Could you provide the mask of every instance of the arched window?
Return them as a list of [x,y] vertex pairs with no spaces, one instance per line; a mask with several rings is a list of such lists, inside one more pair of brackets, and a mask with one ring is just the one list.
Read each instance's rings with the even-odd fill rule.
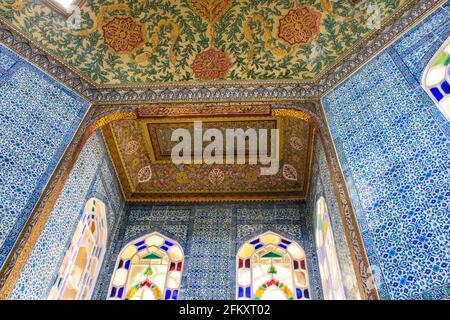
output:
[[176,300],[178,297],[182,274],[183,260],[184,255],[181,246],[174,241],[156,232],[154,232],[131,242],[123,248],[119,255],[109,289],[109,299],[128,300]]
[[335,244],[330,222],[327,206],[324,198],[322,197],[317,201],[316,212],[316,230],[315,234],[316,236],[317,254],[319,263],[319,267],[322,281],[323,294],[325,300],[340,300],[345,299],[345,294],[341,278],[341,274],[336,252]]
[[238,299],[273,300],[291,300],[310,299],[308,276],[305,253],[301,246],[295,242],[282,237],[272,232],[266,232],[258,237],[249,241],[242,246],[238,252],[237,261],[237,290],[236,294]]
[[423,87],[431,98],[437,105],[448,121],[450,121],[450,36],[439,49],[430,61],[425,69],[422,79],[422,85]]
[[107,237],[107,224],[104,203],[97,199],[91,198],[85,205],[82,216],[78,224],[69,248],[66,253],[58,273],[58,276],[49,294],[49,299],[80,300],[90,299],[104,256]]

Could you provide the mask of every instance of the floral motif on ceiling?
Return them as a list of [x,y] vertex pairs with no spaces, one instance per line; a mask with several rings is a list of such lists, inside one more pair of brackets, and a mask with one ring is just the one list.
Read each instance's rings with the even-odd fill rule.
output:
[[[202,199],[206,200],[217,199],[269,199],[273,197],[292,199],[303,199],[307,188],[312,150],[311,141],[313,133],[313,126],[307,118],[301,119],[292,116],[272,114],[267,116],[257,117],[209,118],[173,118],[157,119],[139,118],[135,120],[122,120],[110,123],[102,129],[103,135],[126,197],[131,201],[185,200]],[[171,132],[180,127],[192,132],[194,120],[202,120],[203,129],[216,128],[223,132],[227,129],[241,128],[245,131],[249,128],[266,129],[280,128],[280,160],[278,173],[271,176],[260,175],[260,164],[225,164],[173,164],[170,159],[171,148],[179,142],[171,142]],[[205,141],[203,148],[207,146]]]
[[107,23],[102,27],[103,31],[103,38],[105,43],[113,49],[116,53],[125,52],[132,53],[144,42],[143,29],[142,25],[141,25],[136,22],[130,17],[121,18],[119,17],[115,17]]
[[226,76],[231,66],[231,62],[229,57],[227,53],[212,48],[198,54],[197,54],[191,67],[193,72],[198,79],[205,80],[212,80],[222,78]]
[[[370,31],[367,26],[369,15],[365,2],[354,3],[348,0],[295,1],[211,0],[149,1],[113,0],[106,3],[96,0],[86,1],[81,8],[81,23],[79,28],[68,28],[65,19],[37,0],[23,1],[10,1],[0,2],[0,19],[17,29],[88,79],[100,85],[134,84],[226,80],[312,80],[351,48],[359,43]],[[406,0],[373,0],[380,7],[382,19],[389,18]]]
[[321,15],[313,9],[308,7],[299,7],[291,10],[279,21],[279,37],[291,45],[308,44],[318,34],[320,26],[320,21]]

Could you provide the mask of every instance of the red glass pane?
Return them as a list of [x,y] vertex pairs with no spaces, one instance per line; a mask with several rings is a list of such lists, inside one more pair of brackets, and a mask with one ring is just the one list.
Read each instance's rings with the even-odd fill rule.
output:
[[301,260],[300,263],[301,269],[305,270],[306,269],[305,266],[305,260]]

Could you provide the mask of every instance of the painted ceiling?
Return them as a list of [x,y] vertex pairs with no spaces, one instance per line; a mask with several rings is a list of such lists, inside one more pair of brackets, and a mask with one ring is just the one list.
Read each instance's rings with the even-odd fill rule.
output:
[[[314,128],[308,115],[300,113],[293,114],[283,109],[267,109],[267,114],[224,117],[220,116],[186,117],[139,117],[135,119],[114,121],[102,128],[102,133],[121,184],[122,190],[128,201],[189,201],[200,200],[204,201],[219,200],[257,200],[286,199],[303,200],[307,191],[309,176]],[[227,129],[246,128],[263,129],[279,129],[280,134],[279,171],[274,175],[260,175],[261,163],[249,164],[247,159],[245,164],[174,164],[170,159],[171,150],[179,141],[171,142],[171,132],[178,128],[184,128],[191,132],[195,121],[202,121],[203,130],[215,128],[223,132]],[[210,143],[206,142],[204,147]]]
[[375,4],[379,6],[382,22],[387,19],[407,1],[403,0],[372,0],[368,1],[348,0],[301,0],[297,1],[277,0],[183,0],[175,1],[125,0],[107,1],[87,0],[81,6],[81,18],[79,27],[70,28],[65,18],[38,0],[5,0],[0,2],[0,18],[71,68],[78,71],[86,79],[98,85],[137,85],[179,82],[194,83],[215,80],[242,81],[285,80],[312,80],[331,67],[350,49],[363,41],[365,36],[374,31],[369,29],[367,22],[372,14],[366,4]]

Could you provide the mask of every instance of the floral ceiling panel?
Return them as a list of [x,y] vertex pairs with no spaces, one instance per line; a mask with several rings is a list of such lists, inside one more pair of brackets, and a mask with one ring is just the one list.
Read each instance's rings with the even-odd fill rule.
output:
[[[295,117],[278,110],[274,110],[266,116],[254,116],[183,118],[159,118],[155,119],[143,118],[115,121],[103,127],[102,132],[121,183],[122,190],[129,201],[158,201],[231,200],[252,199],[256,200],[267,199],[304,199],[308,183],[312,150],[311,143],[314,130],[309,118],[305,114],[304,118]],[[172,132],[177,129],[185,129],[190,133],[192,149],[192,160],[197,152],[194,146],[194,122],[201,121],[203,135],[209,129],[217,129],[223,137],[223,146],[224,164],[209,164],[204,160],[197,164],[174,164],[170,155],[174,147],[182,141],[178,139],[172,140]],[[261,167],[269,167],[259,162],[250,164],[249,156],[258,154],[259,150],[250,150],[249,145],[250,138],[245,138],[245,163],[237,164],[237,153],[240,146],[236,143],[233,153],[234,163],[226,164],[227,129],[240,129],[245,130],[252,128],[259,134],[261,128],[267,130],[267,155],[271,154],[272,129],[279,129],[279,168],[275,175],[261,175]],[[203,153],[214,138],[199,145]],[[258,149],[262,140],[258,139]]]
[[74,9],[69,19],[52,9],[41,0],[5,0],[0,2],[0,19],[19,31],[62,62],[76,70],[87,80],[100,85],[123,85],[183,82],[201,82],[213,80],[251,81],[272,80],[312,80],[328,70],[351,48],[364,41],[365,37],[374,32],[378,17],[382,23],[406,2],[405,0],[319,0],[288,1],[284,0],[197,0],[161,1],[137,0],[81,1],[80,10]]

